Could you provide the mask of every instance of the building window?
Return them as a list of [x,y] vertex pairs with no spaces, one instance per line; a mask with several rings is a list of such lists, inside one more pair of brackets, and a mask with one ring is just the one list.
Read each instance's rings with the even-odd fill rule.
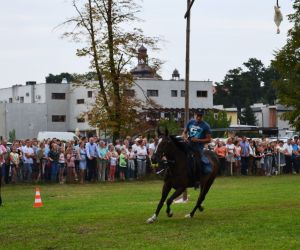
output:
[[24,103],[24,97],[20,97],[20,103]]
[[197,91],[197,97],[207,97],[207,91]]
[[64,115],[52,115],[52,122],[65,122],[66,120],[66,116]]
[[181,90],[181,97],[185,97],[185,90]]
[[158,97],[158,90],[147,90],[147,96],[150,97]]
[[124,95],[127,97],[135,97],[135,90],[131,89],[127,89],[125,90],[124,91]]
[[52,93],[52,99],[59,100],[65,100],[66,98],[66,94],[64,93]]
[[13,99],[11,98],[9,98],[9,103],[12,103],[13,101]]
[[29,93],[27,91],[26,96],[27,97],[29,97]]
[[171,97],[177,97],[177,90],[171,90]]
[[93,91],[88,91],[87,94],[88,98],[92,98],[93,96]]
[[85,119],[83,118],[77,118],[77,123],[84,123],[85,121]]
[[77,104],[84,104],[84,99],[77,99]]

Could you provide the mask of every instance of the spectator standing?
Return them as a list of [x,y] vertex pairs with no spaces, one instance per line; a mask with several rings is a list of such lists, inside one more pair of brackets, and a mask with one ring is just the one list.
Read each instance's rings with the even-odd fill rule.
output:
[[98,167],[98,181],[102,181],[104,182],[106,178],[107,172],[108,159],[107,158],[108,149],[104,141],[100,141],[99,144],[98,148],[97,146],[99,162]]
[[259,175],[263,175],[264,173],[264,146],[261,144],[257,146],[256,157],[256,174]]
[[285,157],[284,153],[285,149],[284,147],[284,143],[283,141],[279,141],[279,142],[276,148],[277,155],[276,159],[277,157],[278,172],[281,173],[282,173],[282,171],[285,167],[286,163],[285,162]]
[[122,149],[120,154],[119,157],[119,166],[120,180],[125,181],[125,178],[127,170],[127,164],[126,160],[127,160],[126,150],[124,149]]
[[300,163],[300,141],[298,140],[293,146],[293,163],[294,161],[293,170],[293,174],[299,173]]
[[11,150],[10,149],[7,145],[7,141],[8,140],[4,139],[2,141],[2,146],[6,149],[5,152],[6,153],[3,153],[4,162],[3,166],[4,174],[4,179],[6,184],[8,184],[10,180],[11,173],[10,168],[10,154]]
[[233,142],[232,138],[228,138],[226,145],[227,152],[226,161],[227,161],[229,166],[230,174],[231,176],[233,173],[233,166],[235,163],[235,158],[234,154],[235,146],[233,143]]
[[77,159],[79,160],[80,178],[80,183],[82,184],[84,183],[86,167],[87,167],[87,159],[86,161],[87,155],[85,147],[85,142],[83,141],[81,141],[79,145],[79,147],[77,151]]
[[98,155],[97,146],[95,142],[94,141],[94,137],[90,137],[88,143],[86,143],[87,162],[88,180],[88,181],[92,181],[92,180],[96,181],[97,177],[96,175],[97,165],[97,159]]
[[219,173],[220,175],[224,175],[225,173],[226,165],[226,161],[227,149],[225,145],[222,141],[219,141],[217,144],[217,145],[214,150],[217,155],[220,162],[220,166]]
[[108,157],[109,161],[109,181],[114,182],[115,180],[115,176],[116,170],[118,159],[118,154],[115,150],[114,146],[111,144],[109,147]]
[[78,181],[77,174],[75,170],[75,156],[73,155],[73,151],[68,151],[66,155],[66,159],[67,175],[67,181],[68,183],[72,183],[74,180],[77,181]]
[[36,181],[38,182],[41,181],[44,175],[45,163],[45,146],[44,142],[40,142],[40,143],[37,149],[36,158],[36,162],[38,170],[38,173]]
[[50,162],[51,180],[52,182],[56,182],[57,181],[58,169],[59,156],[58,147],[56,143],[54,142],[52,142],[50,146],[50,150],[48,156]]
[[249,161],[248,170],[248,174],[255,175],[256,173],[255,161],[256,159],[256,145],[255,141],[251,140],[249,143]]
[[10,154],[10,159],[11,175],[12,183],[16,183],[17,178],[17,174],[19,167],[20,159],[20,155],[18,154],[16,146],[13,146],[12,148],[12,152]]
[[248,175],[249,158],[250,154],[250,149],[249,142],[247,140],[246,136],[243,136],[242,139],[241,143],[240,141],[241,153],[241,174],[244,175]]
[[64,183],[64,178],[65,162],[65,152],[64,147],[61,147],[60,150],[59,158],[58,162],[59,174],[59,183],[62,184]]
[[32,170],[33,164],[34,152],[31,146],[31,142],[30,140],[26,140],[26,145],[23,149],[23,158],[24,162],[23,167],[23,179],[29,181],[32,179]]
[[270,176],[272,175],[273,157],[273,153],[274,153],[270,143],[268,143],[265,148],[264,153],[264,165],[265,175]]
[[4,176],[5,172],[4,172],[5,170],[4,166],[5,162],[5,158],[4,158],[6,151],[6,147],[4,147],[1,143],[0,146],[0,172],[1,170],[0,175],[0,181],[2,184]]
[[236,174],[239,175],[241,174],[241,147],[239,141],[237,141],[233,144],[235,145],[234,149],[235,163]]
[[129,180],[133,180],[135,176],[134,177],[135,173],[135,158],[136,158],[135,154],[132,149],[132,147],[129,147],[128,152],[128,176]]
[[140,140],[139,143],[139,145],[136,150],[137,150],[137,154],[136,152],[137,158],[137,169],[138,167],[137,178],[139,178],[144,177],[146,173],[146,163],[147,153],[147,149],[143,140]]
[[293,141],[292,139],[288,139],[286,144],[284,146],[285,164],[286,162],[285,168],[283,170],[284,173],[291,173],[292,171],[292,161],[293,145]]
[[122,146],[121,141],[117,139],[115,142],[115,149],[117,152],[121,152],[122,148]]

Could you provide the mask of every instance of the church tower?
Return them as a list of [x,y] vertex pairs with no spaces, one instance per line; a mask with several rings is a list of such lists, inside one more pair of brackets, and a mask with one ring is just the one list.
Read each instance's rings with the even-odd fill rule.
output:
[[131,69],[131,73],[135,79],[153,79],[160,80],[161,78],[162,77],[158,75],[155,70],[151,68],[148,64],[148,56],[147,49],[142,45],[138,50],[138,54],[137,56],[138,60],[138,64],[132,71]]

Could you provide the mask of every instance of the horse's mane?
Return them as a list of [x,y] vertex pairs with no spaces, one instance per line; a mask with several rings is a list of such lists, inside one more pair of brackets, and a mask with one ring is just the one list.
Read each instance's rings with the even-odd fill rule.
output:
[[188,153],[188,149],[186,144],[182,139],[181,137],[178,137],[174,135],[170,135],[169,137],[170,137],[172,141],[175,145],[177,148],[186,153]]

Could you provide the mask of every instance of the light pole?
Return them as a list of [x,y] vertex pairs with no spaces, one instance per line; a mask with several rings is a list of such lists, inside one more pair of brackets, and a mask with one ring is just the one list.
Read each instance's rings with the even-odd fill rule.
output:
[[195,1],[196,0],[187,0],[187,12],[186,12],[184,17],[187,21],[186,30],[186,58],[185,77],[185,109],[184,122],[184,126],[186,126],[189,120],[189,82],[190,62],[190,27],[191,13],[191,9]]

